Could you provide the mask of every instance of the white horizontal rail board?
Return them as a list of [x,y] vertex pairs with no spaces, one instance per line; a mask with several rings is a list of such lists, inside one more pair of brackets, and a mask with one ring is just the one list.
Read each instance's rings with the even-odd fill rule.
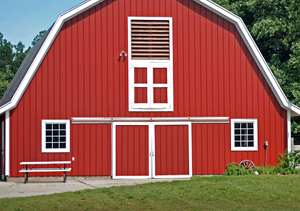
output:
[[165,118],[161,117],[141,118],[124,118],[114,117],[110,118],[92,117],[73,117],[72,120],[72,124],[102,124],[109,124],[113,122],[163,122],[177,122],[179,121],[186,122],[186,121],[194,123],[229,123],[229,117],[174,117],[170,118],[166,117]]
[[46,161],[44,162],[21,162],[20,165],[35,165],[42,164],[40,165],[47,164],[71,164],[71,161]]
[[18,172],[62,172],[71,171],[71,168],[67,168],[63,169],[62,167],[62,169],[56,168],[55,169],[49,168],[46,168],[42,169],[23,169]]

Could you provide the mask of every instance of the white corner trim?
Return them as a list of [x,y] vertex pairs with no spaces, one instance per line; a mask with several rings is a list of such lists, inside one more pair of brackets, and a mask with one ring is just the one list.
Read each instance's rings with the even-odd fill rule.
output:
[[[257,151],[258,149],[258,128],[257,119],[231,119],[231,151]],[[254,130],[253,134],[254,138],[253,137],[254,147],[235,147],[235,128],[234,124],[237,123],[253,123]]]
[[292,145],[291,130],[291,111],[289,110],[287,110],[287,150],[289,154],[292,150]]
[[6,111],[5,114],[5,174],[6,176],[10,176],[10,111]]
[[99,3],[100,3],[104,0],[86,0],[88,1],[84,2],[76,7],[75,7],[59,16],[52,28],[41,48],[35,58],[27,72],[10,102],[4,105],[0,108],[0,114],[4,113],[6,111],[10,110],[15,107],[16,107],[23,94],[31,81],[43,60],[59,32],[65,22],[79,14],[92,7]]

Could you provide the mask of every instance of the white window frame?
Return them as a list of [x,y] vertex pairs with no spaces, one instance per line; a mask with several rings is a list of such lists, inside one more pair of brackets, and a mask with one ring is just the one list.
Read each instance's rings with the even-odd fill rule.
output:
[[[70,152],[70,120],[42,120],[42,153],[63,153]],[[66,148],[64,149],[59,149],[61,148],[55,149],[47,149],[46,146],[46,124],[66,124]]]
[[[148,112],[167,111],[174,111],[173,100],[173,51],[172,28],[172,17],[128,17],[128,56],[129,60],[128,65],[128,80],[129,84],[128,88],[129,92],[129,111],[141,112],[150,111]],[[169,20],[169,26],[170,36],[169,34],[170,42],[170,60],[131,60],[131,20]],[[167,68],[167,84],[153,84],[153,68]],[[134,84],[134,68],[147,68],[147,84]],[[167,103],[154,103],[154,88],[164,88],[165,86],[167,89]],[[147,103],[134,103],[135,97],[135,87],[143,87],[147,88]]]
[[[231,151],[257,151],[258,149],[258,134],[257,123],[257,119],[231,119]],[[235,123],[253,123],[253,130],[254,128],[253,134],[253,138],[254,146],[252,147],[235,147]]]

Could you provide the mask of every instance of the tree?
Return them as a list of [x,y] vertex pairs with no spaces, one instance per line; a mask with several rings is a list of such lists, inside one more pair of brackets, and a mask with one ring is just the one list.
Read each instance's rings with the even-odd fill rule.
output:
[[14,58],[12,63],[10,67],[11,72],[14,74],[15,74],[22,63],[24,59],[25,58],[27,53],[30,49],[29,47],[24,53],[24,51],[25,45],[21,42],[20,42],[16,45],[14,45],[14,52],[13,54]]
[[44,31],[40,31],[39,34],[37,34],[34,38],[32,42],[32,46],[33,46],[43,37],[46,32],[46,30],[42,30]]
[[[242,0],[216,0],[214,1],[242,18],[257,44],[268,64],[286,95],[289,100],[296,105],[300,107],[300,25],[300,14],[299,10],[300,6],[300,1],[296,0],[291,0],[287,1],[283,0],[250,0],[246,1]],[[300,118],[293,118],[292,131],[294,132],[300,132]]]
[[[5,39],[2,33],[0,33],[0,98],[1,98],[6,90],[18,69],[29,51],[31,47],[29,47],[26,51],[25,49],[25,45],[21,42],[20,42],[16,45],[11,44],[10,42]],[[40,31],[34,38],[32,42],[32,46],[34,46],[42,37],[46,31]]]
[[14,55],[13,54],[13,45],[5,39],[4,40],[3,35],[0,31],[0,72],[6,72],[10,67],[10,66],[12,63]]

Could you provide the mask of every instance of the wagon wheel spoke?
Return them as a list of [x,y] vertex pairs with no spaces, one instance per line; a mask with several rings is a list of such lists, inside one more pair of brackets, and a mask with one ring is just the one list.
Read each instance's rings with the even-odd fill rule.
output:
[[245,168],[246,169],[255,168],[255,164],[250,160],[244,160],[240,162],[238,166],[241,167]]

